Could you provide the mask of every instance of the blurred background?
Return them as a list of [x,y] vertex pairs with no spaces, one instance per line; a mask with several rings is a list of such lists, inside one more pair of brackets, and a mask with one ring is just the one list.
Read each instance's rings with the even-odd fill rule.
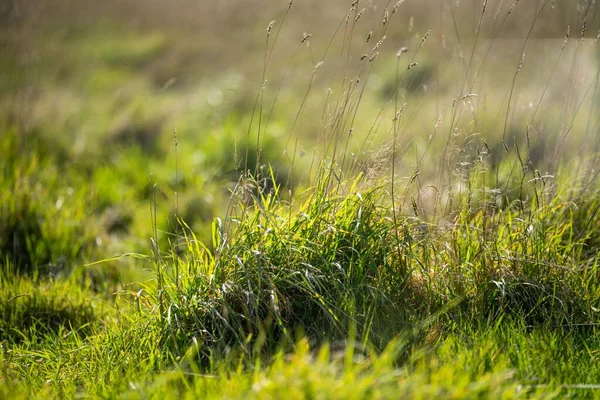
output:
[[[39,260],[55,266],[64,254],[42,249],[31,250],[12,235],[16,226],[54,240],[62,235],[56,225],[81,231],[73,257],[92,248],[97,259],[126,251],[146,251],[152,231],[150,204],[157,204],[157,223],[165,242],[173,230],[175,213],[210,247],[213,219],[226,214],[230,192],[246,165],[261,171],[273,167],[278,183],[289,190],[309,187],[319,162],[331,156],[331,137],[344,135],[337,163],[343,179],[360,172],[376,178],[390,175],[390,143],[396,138],[396,178],[404,183],[418,179],[418,187],[404,191],[403,205],[413,204],[416,214],[425,219],[433,215],[431,187],[460,187],[477,159],[484,153],[490,170],[496,171],[492,185],[508,188],[517,157],[528,158],[532,176],[553,175],[560,169],[580,171],[588,182],[594,178],[598,145],[598,75],[600,18],[595,1],[555,0],[417,0],[395,1],[295,0],[290,9],[288,0],[144,0],[4,0],[0,2],[0,115],[4,172],[1,190],[5,193],[0,242],[6,255]],[[399,126],[394,127],[394,114],[406,103]],[[14,175],[30,173],[26,181],[15,179]],[[275,20],[268,37],[266,28]]]

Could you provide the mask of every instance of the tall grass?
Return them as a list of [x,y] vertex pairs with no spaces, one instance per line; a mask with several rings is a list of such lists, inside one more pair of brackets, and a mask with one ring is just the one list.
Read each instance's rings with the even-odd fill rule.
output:
[[[98,315],[84,304],[93,296],[71,281],[54,282],[20,277],[11,269],[23,262],[22,249],[0,235],[4,258],[0,312],[7,316],[0,328],[4,352],[0,359],[2,385],[26,395],[73,396],[77,395],[157,397],[168,395],[219,397],[406,397],[540,397],[569,394],[588,396],[600,373],[596,367],[598,312],[600,308],[597,161],[597,74],[590,73],[585,63],[585,26],[592,13],[591,5],[578,16],[582,34],[572,51],[574,68],[568,71],[569,83],[558,87],[553,83],[568,45],[569,33],[548,73],[528,86],[523,77],[534,77],[527,54],[538,22],[552,7],[548,0],[536,6],[524,37],[518,42],[514,69],[498,73],[508,84],[498,91],[486,74],[498,35],[524,5],[517,0],[507,10],[499,5],[490,28],[491,3],[474,3],[474,40],[464,40],[455,4],[448,4],[454,37],[449,50],[443,31],[428,30],[405,38],[400,49],[388,49],[404,2],[382,2],[379,9],[355,0],[333,25],[331,38],[315,46],[316,38],[308,33],[301,35],[281,78],[272,89],[268,82],[286,24],[296,5],[290,0],[277,20],[267,24],[257,91],[244,133],[233,138],[232,162],[237,182],[229,187],[227,211],[214,220],[209,243],[181,217],[179,200],[181,176],[180,147],[185,138],[174,133],[174,220],[179,225],[170,232],[160,231],[165,193],[152,175],[141,199],[150,216],[148,255],[129,253],[152,269],[152,280],[121,286],[115,295],[116,312]],[[88,237],[63,223],[24,234],[33,271],[64,252],[69,260],[80,260]],[[1,183],[19,190],[21,179],[34,179],[36,165],[18,159],[13,134],[4,142],[9,154]],[[24,212],[46,207],[44,190],[22,191],[24,197],[34,194],[29,206],[5,196],[7,221],[24,216],[43,223],[56,215]],[[291,66],[305,51],[311,60],[295,109],[280,99]],[[267,164],[265,153],[278,111],[292,116],[279,140],[287,143],[278,163]],[[438,62],[449,56],[459,78],[444,88],[442,70],[419,72],[432,56],[434,44],[439,47]],[[391,74],[382,99],[373,96],[368,82],[380,80],[380,69],[390,65]],[[54,237],[45,253],[36,235]],[[557,102],[547,100],[558,89],[564,92]],[[480,44],[489,29],[493,35],[488,46]],[[82,220],[85,209],[73,208]],[[113,263],[114,257],[93,265]]]
[[[352,339],[381,348],[397,333],[420,325],[423,315],[435,315],[445,329],[468,326],[483,326],[504,319],[516,319],[529,327],[542,326],[550,330],[595,326],[598,297],[594,231],[580,227],[595,224],[597,209],[584,198],[594,198],[595,184],[580,201],[547,182],[555,177],[539,173],[517,138],[509,148],[506,135],[510,124],[512,103],[528,40],[547,4],[537,10],[523,45],[516,69],[500,112],[504,117],[500,147],[491,148],[483,138],[476,146],[478,132],[470,132],[466,114],[470,107],[475,122],[478,118],[470,99],[478,95],[463,92],[466,86],[475,87],[479,73],[470,81],[478,43],[476,38],[464,74],[461,92],[445,110],[450,114],[447,137],[439,143],[430,138],[426,148],[417,158],[423,160],[431,152],[443,149],[434,184],[433,214],[426,215],[422,189],[431,178],[417,167],[401,189],[397,170],[402,152],[398,137],[410,129],[415,116],[403,118],[415,100],[401,88],[417,66],[418,53],[427,43],[429,32],[423,36],[402,74],[399,67],[404,50],[398,51],[394,95],[379,112],[385,122],[377,119],[370,129],[387,128],[392,147],[388,154],[374,153],[390,163],[374,175],[355,172],[363,168],[350,152],[364,89],[360,86],[369,79],[385,40],[391,12],[384,7],[378,24],[367,34],[368,52],[363,56],[354,54],[352,44],[357,36],[357,24],[364,11],[354,3],[343,18],[314,70],[290,131],[290,171],[297,167],[298,119],[308,102],[317,75],[326,63],[331,44],[339,40],[343,59],[332,73],[335,96],[327,93],[322,114],[320,158],[311,160],[312,177],[303,184],[308,189],[285,194],[276,183],[266,191],[259,178],[261,136],[269,133],[261,125],[266,86],[261,84],[254,111],[258,120],[255,174],[251,176],[246,153],[244,172],[230,199],[230,213],[213,227],[213,254],[189,235],[186,256],[177,259],[174,271],[186,271],[159,286],[159,307],[170,312],[166,319],[167,342],[182,354],[191,343],[199,342],[207,358],[236,348],[248,356],[281,343],[293,344],[296,330],[315,341]],[[269,46],[273,22],[267,29],[263,83],[276,39]],[[488,2],[481,7],[478,37]],[[528,134],[525,149],[529,153],[532,140]],[[515,12],[518,1],[506,13],[506,17]],[[185,282],[179,290],[172,280]],[[443,111],[434,129],[440,129]],[[382,162],[372,159],[364,167]],[[548,83],[537,105],[542,104]],[[579,107],[568,118],[576,119]],[[506,153],[499,160],[496,151]],[[277,172],[270,171],[273,183]]]

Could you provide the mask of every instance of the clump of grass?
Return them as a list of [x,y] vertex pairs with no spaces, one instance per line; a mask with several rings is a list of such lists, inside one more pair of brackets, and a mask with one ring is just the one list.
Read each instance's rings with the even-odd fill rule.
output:
[[[537,198],[549,203],[539,204],[533,199],[518,202],[505,209],[496,207],[497,202],[487,203],[481,200],[482,208],[470,209],[475,197],[469,194],[464,196],[462,210],[449,227],[438,224],[433,230],[436,239],[427,241],[434,253],[425,256],[430,266],[424,276],[431,280],[431,285],[446,298],[458,297],[467,301],[458,309],[467,316],[466,321],[487,324],[490,319],[515,318],[529,326],[543,326],[550,330],[585,324],[596,324],[597,318],[596,309],[600,301],[597,292],[597,252],[591,252],[584,239],[573,233],[578,223],[572,218],[573,208],[566,198],[556,195],[548,199],[546,194]],[[581,219],[594,219],[593,209],[587,209]]]
[[[598,322],[596,310],[600,304],[597,280],[597,259],[580,240],[564,239],[573,228],[569,207],[557,197],[545,205],[530,204],[505,210],[469,209],[469,193],[460,198],[464,208],[453,220],[431,226],[416,218],[399,215],[394,219],[385,204],[389,197],[381,187],[358,192],[358,181],[346,191],[318,186],[293,208],[279,199],[279,193],[259,194],[251,207],[247,203],[247,195],[240,193],[228,227],[219,222],[213,227],[214,252],[209,251],[190,234],[186,237],[187,249],[183,256],[155,259],[158,285],[148,298],[154,305],[159,325],[163,327],[163,344],[177,354],[184,354],[192,343],[197,343],[203,360],[234,350],[246,355],[269,354],[280,344],[292,345],[298,331],[315,343],[352,339],[381,348],[398,332],[408,332],[420,341],[427,335],[427,325],[435,321],[448,333],[457,327],[486,326],[492,321],[513,320],[530,328],[542,327],[550,331],[594,325]],[[596,215],[590,210],[588,219]]]
[[[487,159],[493,151],[484,140],[482,147],[475,144],[477,118],[472,93],[465,93],[477,43],[476,39],[461,92],[443,112],[451,114],[448,137],[435,145],[443,152],[436,176],[419,176],[419,164],[424,157],[417,152],[417,168],[403,189],[399,189],[400,135],[408,130],[414,117],[409,94],[399,92],[406,79],[427,81],[433,77],[410,76],[418,68],[417,55],[431,33],[427,31],[401,79],[397,66],[394,89],[388,92],[395,117],[382,124],[392,138],[391,165],[377,180],[361,181],[362,176],[352,176],[354,128],[363,93],[359,85],[361,78],[368,80],[371,69],[359,68],[357,78],[351,77],[351,44],[359,12],[353,5],[340,25],[345,27],[342,45],[343,55],[348,45],[346,64],[338,69],[340,84],[337,99],[330,100],[328,90],[322,120],[323,152],[312,188],[303,194],[280,193],[271,170],[273,187],[267,188],[249,174],[258,175],[267,124],[262,123],[266,74],[272,50],[267,39],[261,84],[245,142],[252,143],[253,121],[258,118],[254,152],[248,148],[225,223],[220,222],[213,228],[213,253],[189,234],[186,255],[162,258],[155,235],[153,258],[158,280],[150,296],[164,332],[163,342],[175,354],[184,354],[192,343],[199,343],[205,361],[234,349],[249,356],[258,350],[271,354],[275,343],[292,343],[296,329],[316,343],[349,338],[381,347],[397,332],[419,326],[423,315],[436,315],[451,332],[454,326],[477,326],[505,318],[550,329],[598,322],[594,310],[599,305],[595,278],[597,260],[575,240],[564,240],[566,232],[573,229],[572,221],[563,213],[566,201],[545,183],[515,139],[512,150],[507,143],[511,102],[517,76],[523,66],[522,54],[510,87],[504,120],[501,152],[511,153],[490,167]],[[409,198],[411,184],[426,186],[420,179],[435,183],[437,194],[432,215],[424,216],[419,211],[419,195]],[[326,54],[313,68],[312,79],[296,114],[299,119]],[[294,170],[299,137],[294,120],[288,141],[293,144],[290,171]],[[382,27],[370,59],[360,57],[364,64],[375,62],[375,50],[381,50],[386,36]],[[409,217],[405,205],[411,200],[414,216]],[[389,13],[384,11],[383,25],[387,25]],[[437,116],[436,131],[441,123],[441,113]],[[354,11],[356,16],[352,25],[349,17]],[[426,152],[435,139],[431,135]]]
[[180,276],[176,285],[171,263],[156,266],[166,279],[159,305],[168,333],[165,340],[181,353],[194,341],[199,341],[207,350],[221,352],[228,348],[237,347],[250,354],[257,341],[268,348],[284,341],[293,343],[297,329],[317,343],[323,340],[345,340],[353,326],[361,341],[383,343],[383,336],[390,337],[418,311],[421,300],[411,290],[407,281],[409,272],[403,254],[395,253],[397,237],[394,233],[393,223],[379,203],[382,194],[378,191],[357,192],[353,190],[352,194],[341,196],[316,192],[309,196],[301,207],[292,211],[286,205],[279,202],[277,193],[256,197],[252,211],[244,211],[230,231],[216,224],[214,234],[215,255],[211,254],[192,237],[188,237],[187,256],[177,259]]

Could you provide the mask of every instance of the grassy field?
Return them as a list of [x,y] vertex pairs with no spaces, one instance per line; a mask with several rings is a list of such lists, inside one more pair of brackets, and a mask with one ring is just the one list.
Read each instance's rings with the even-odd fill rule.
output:
[[0,10],[0,398],[532,398],[600,398],[600,185],[600,15],[595,1],[383,1],[183,1],[176,5],[160,0],[6,2]]

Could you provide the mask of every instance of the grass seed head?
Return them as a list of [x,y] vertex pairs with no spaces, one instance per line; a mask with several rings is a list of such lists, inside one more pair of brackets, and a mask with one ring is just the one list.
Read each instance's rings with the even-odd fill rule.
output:
[[381,46],[385,40],[386,38],[385,34],[376,44],[371,51],[372,53],[378,50]]
[[399,57],[403,54],[409,51],[410,50],[406,47],[402,47],[397,51],[396,56]]
[[431,29],[430,31],[429,29],[423,37],[421,41],[420,47],[422,47],[424,44],[426,40],[427,40],[431,33]]
[[495,22],[498,18],[500,14],[502,7],[504,3],[504,0],[500,0],[500,3],[499,1],[498,6],[494,15],[493,19]]
[[356,17],[355,18],[355,22],[357,22],[365,11],[366,9],[367,8],[362,8],[358,13]]
[[517,74],[519,73],[521,69],[525,59],[525,53],[522,53],[517,69]]
[[346,14],[345,20],[347,24],[350,20],[350,16],[352,12],[356,10],[356,6],[355,8],[354,6],[350,8]]
[[396,2],[392,10],[392,14],[396,13],[400,5],[404,3],[405,0],[400,0]]
[[272,29],[276,21],[274,20],[273,20],[268,24],[267,31],[267,37],[270,36]]
[[434,127],[434,132],[436,132],[439,128],[442,122],[442,114],[439,114],[438,117],[437,121]]
[[565,36],[561,49],[565,50],[564,49],[566,46],[570,36],[570,26],[567,26],[567,30]]
[[407,103],[403,103],[399,109],[396,113],[395,116],[392,121],[396,121],[399,120],[402,114]]
[[517,6],[520,1],[521,0],[516,0],[511,6],[507,14],[508,15],[510,15],[513,11],[516,6]]

